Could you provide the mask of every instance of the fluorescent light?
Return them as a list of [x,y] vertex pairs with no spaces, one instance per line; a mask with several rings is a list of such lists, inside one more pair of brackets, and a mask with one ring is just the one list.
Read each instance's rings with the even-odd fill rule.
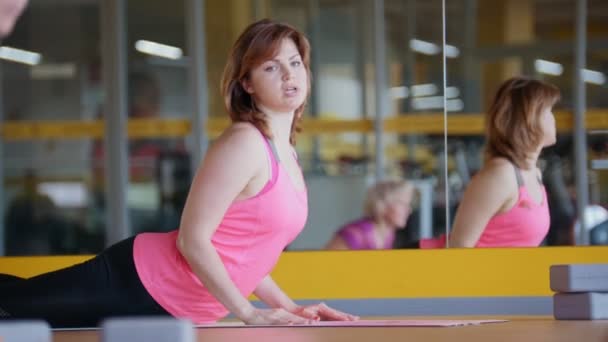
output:
[[[428,97],[414,98],[412,100],[412,108],[416,110],[421,110],[438,109],[443,108],[443,96],[432,96]],[[451,99],[446,101],[446,107],[447,111],[461,111],[464,107],[464,102],[460,99]]]
[[447,100],[446,103],[447,111],[462,111],[464,107],[464,104],[462,100],[460,99],[449,99],[451,100]]
[[411,93],[413,97],[418,97],[434,95],[438,92],[438,88],[436,85],[432,84],[421,84],[419,85],[413,85],[411,88]]
[[445,50],[446,57],[453,58],[455,58],[459,56],[460,52],[460,50],[456,47],[452,45],[447,45],[446,43]]
[[[412,39],[409,44],[410,48],[414,51],[424,54],[429,55],[435,55],[441,52],[441,46],[434,43],[422,40],[416,39]],[[446,44],[445,51],[446,57],[454,58],[459,57],[460,51],[456,46]]]
[[411,41],[410,39],[410,48],[414,51],[424,54],[430,55],[434,55],[440,52],[441,50],[439,46],[433,43],[421,40],[416,39],[412,39]]
[[85,185],[79,182],[46,182],[38,184],[38,191],[50,197],[57,206],[61,207],[78,208],[82,208],[87,206],[88,198],[88,193]]
[[[415,85],[411,87],[411,95],[414,97],[420,97],[431,96],[437,94],[438,90],[437,86],[433,84],[421,84],[419,85]],[[403,86],[399,86],[390,88],[390,94],[393,99],[399,99],[406,98],[410,95],[410,91],[407,87]],[[456,87],[446,87],[446,95],[448,99],[456,98],[459,97],[460,93],[459,89]]]
[[0,46],[0,59],[3,59],[11,61],[25,64],[30,65],[36,65],[40,63],[42,56],[38,53],[33,52],[14,48],[6,46]]
[[421,110],[441,108],[443,107],[443,97],[441,96],[432,96],[430,97],[426,97],[416,98],[412,99],[412,108],[416,110]]
[[73,78],[76,74],[76,67],[74,63],[63,63],[61,64],[42,64],[34,66],[30,69],[30,74],[32,79],[44,80],[45,79],[69,79]]
[[535,70],[540,73],[557,76],[561,75],[563,72],[563,68],[561,64],[545,60],[540,59],[536,59],[535,62]]
[[158,194],[160,190],[158,184],[154,183],[132,183],[128,185],[127,194],[127,203],[130,208],[136,209],[155,210],[160,205],[159,201],[160,202]]
[[603,85],[606,81],[606,75],[601,72],[591,70],[587,69],[583,69],[582,72],[582,78],[584,82],[590,83],[598,85]]
[[181,49],[176,47],[145,40],[138,40],[135,44],[135,49],[140,52],[143,53],[161,57],[176,60],[182,57],[183,53]]
[[394,87],[390,88],[390,93],[392,98],[395,99],[399,99],[406,98],[409,96],[409,92],[407,87],[403,86],[397,86],[399,87]]
[[456,87],[447,87],[445,91],[445,94],[448,99],[456,98],[459,97],[460,93],[459,89]]

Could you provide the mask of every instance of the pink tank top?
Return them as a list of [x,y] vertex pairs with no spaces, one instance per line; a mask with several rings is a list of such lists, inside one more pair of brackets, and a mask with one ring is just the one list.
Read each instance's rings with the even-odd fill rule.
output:
[[544,186],[542,188],[543,195],[540,203],[536,203],[529,194],[524,183],[519,169],[515,167],[515,171],[518,185],[519,197],[513,208],[506,212],[498,214],[492,217],[486,226],[475,247],[538,247],[542,242],[548,232],[550,224],[550,218],[546,192]]
[[[248,297],[255,289],[262,279],[271,272],[284,248],[297,236],[304,227],[308,212],[306,189],[296,189],[289,176],[279,162],[274,145],[266,141],[272,172],[272,178],[258,194],[250,198],[233,202],[228,209],[212,238],[212,243],[216,249],[230,277],[244,297]],[[200,281],[176,247],[177,230],[166,233],[144,233],[137,236],[134,243],[134,262],[141,281],[152,297],[167,311],[175,317],[189,319],[197,324],[211,323],[226,316],[229,312],[221,303],[216,300]]]
[[348,223],[340,229],[337,233],[351,250],[387,249],[391,249],[393,245],[395,237],[394,231],[388,235],[384,243],[384,245],[379,248],[376,244],[374,233],[373,221],[368,218],[363,218],[356,221]]

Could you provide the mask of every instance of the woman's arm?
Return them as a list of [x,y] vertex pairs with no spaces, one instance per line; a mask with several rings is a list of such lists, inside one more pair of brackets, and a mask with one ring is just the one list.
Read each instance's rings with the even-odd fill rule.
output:
[[255,289],[254,294],[271,308],[282,308],[290,312],[295,311],[299,306],[283,292],[269,274],[262,281]]
[[216,250],[211,242],[211,238],[231,203],[245,190],[252,179],[264,169],[261,163],[267,161],[259,134],[251,126],[237,125],[230,128],[209,150],[201,166],[195,176],[182,215],[177,243],[177,247],[189,264],[195,274],[215,298],[240,319],[247,321],[255,309],[243,295],[232,281]]
[[272,308],[278,308],[283,309],[298,316],[315,321],[323,320],[348,321],[357,320],[359,317],[339,311],[332,308],[323,303],[303,306],[298,305],[286,295],[274,281],[271,276],[267,276],[258,286],[255,291],[255,295]]
[[474,247],[478,241],[490,219],[513,201],[513,197],[517,195],[517,186],[512,165],[506,161],[492,161],[479,172],[471,181],[467,187],[456,214],[453,226],[449,236],[449,247]]

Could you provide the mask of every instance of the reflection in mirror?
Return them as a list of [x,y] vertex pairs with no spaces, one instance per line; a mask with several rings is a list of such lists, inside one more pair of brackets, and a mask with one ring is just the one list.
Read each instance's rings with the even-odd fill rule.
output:
[[[104,223],[98,219],[105,214],[96,204],[95,194],[103,198],[105,194],[103,188],[96,188],[95,176],[90,157],[96,140],[93,135],[80,135],[80,129],[96,118],[102,102],[101,91],[103,84],[100,75],[103,69],[99,62],[100,28],[99,18],[100,8],[98,1],[82,2],[60,2],[30,1],[11,34],[0,42],[0,75],[0,108],[2,123],[13,125],[3,131],[1,145],[2,154],[1,158],[0,211],[0,255],[39,255],[92,253],[100,251],[104,243]],[[74,123],[71,130],[64,128],[57,130],[52,123],[70,121]],[[79,136],[66,139],[70,135]]]
[[[484,162],[484,147],[488,145],[484,129],[484,115],[492,115],[492,105],[496,91],[507,79],[523,75],[554,85],[560,90],[561,99],[554,108],[557,134],[555,143],[542,150],[537,163],[546,195],[536,196],[534,176],[524,180],[526,193],[517,196],[547,200],[550,220],[548,231],[538,246],[571,245],[581,241],[581,226],[576,201],[587,200],[585,183],[589,183],[589,206],[585,209],[586,237],[595,236],[591,244],[608,244],[608,239],[599,239],[607,218],[606,181],[600,161],[597,170],[593,168],[595,157],[606,154],[606,124],[596,119],[605,114],[605,98],[598,94],[605,93],[607,60],[605,52],[605,33],[608,27],[602,18],[608,9],[597,1],[588,1],[587,15],[577,7],[579,2],[572,0],[561,1],[559,6],[549,6],[547,1],[513,1],[505,0],[493,2],[460,0],[448,2],[447,43],[461,50],[460,58],[447,58],[447,107],[449,120],[448,135],[450,194],[453,200],[452,206],[458,209],[452,228],[456,231],[474,230],[483,231],[487,223],[502,215],[501,220],[523,199],[505,201],[482,218],[483,206],[500,194],[490,196],[489,186],[483,182],[484,176],[494,162]],[[448,239],[457,246],[481,245],[490,246],[477,237],[466,239],[462,233]],[[516,177],[512,174],[499,189],[504,193],[513,191]],[[512,134],[506,137],[510,149],[522,143],[522,138]],[[587,59],[587,66],[582,69],[574,51],[582,51]],[[586,115],[586,129],[572,124],[578,115]],[[577,37],[577,31],[587,20],[589,29]],[[578,163],[575,156],[589,154],[589,162],[585,159]],[[580,42],[585,38],[588,42],[586,51]],[[449,101],[458,99],[458,106],[450,106]],[[577,71],[581,70],[581,83],[577,82]],[[476,191],[476,183],[482,183],[482,191]],[[486,197],[476,197],[476,192],[485,193]],[[561,28],[559,32],[554,31],[555,26]],[[583,92],[577,92],[580,83]],[[587,173],[587,163],[592,167]],[[540,228],[537,224],[529,230]],[[519,246],[513,242],[507,246]],[[496,177],[500,175],[489,172]]]
[[[174,1],[168,9],[163,2],[154,1],[128,0],[126,4],[127,45],[129,53],[127,57],[128,71],[128,98],[127,117],[132,120],[146,120],[183,119],[191,117],[188,98],[188,62],[181,56],[190,54],[186,47],[185,20],[181,20],[185,12],[185,1]],[[192,148],[187,148],[184,137],[167,137],[131,137],[128,142],[129,174],[127,194],[127,204],[130,217],[131,234],[146,232],[170,231],[179,227],[182,210],[185,204],[193,173],[190,167]],[[144,41],[165,45],[168,52],[173,51],[174,57],[159,52],[163,50],[145,49]],[[167,18],[163,22],[152,25],[159,17]],[[215,9],[210,6],[210,12]]]
[[399,175],[416,186],[418,201],[405,228],[398,232],[394,248],[433,248],[441,245],[444,238],[445,217],[444,184],[442,176],[443,163],[442,152],[444,150],[441,90],[443,81],[441,45],[442,39],[442,1],[409,1],[387,1],[387,24],[389,48],[390,53],[388,62],[391,105],[389,115],[385,123],[385,140],[391,144],[386,146],[387,164],[397,170]]
[[404,181],[381,181],[368,188],[362,217],[343,226],[336,232],[326,247],[327,249],[338,250],[387,249],[391,249],[394,244],[396,231],[405,227],[410,214],[414,195],[414,188],[412,184]]
[[550,219],[545,190],[542,182],[541,171],[537,166],[539,154],[542,149],[555,144],[555,121],[552,111],[560,96],[558,88],[551,84],[527,77],[519,76],[508,79],[502,83],[485,115],[486,125],[486,136],[483,165],[467,185],[457,211],[449,238],[449,246],[454,247],[538,247],[549,232]]
[[[445,0],[447,43],[442,50],[442,0],[383,0],[383,31],[377,31],[373,17],[375,0],[254,0],[250,6],[229,7],[216,0],[206,2],[205,23],[209,135],[216,137],[228,121],[218,86],[230,44],[247,24],[264,16],[287,22],[307,33],[313,48],[313,89],[297,148],[309,189],[309,218],[304,232],[289,246],[290,250],[324,249],[342,227],[365,215],[364,208],[367,190],[379,181],[375,173],[379,168],[387,179],[404,179],[416,189],[407,223],[396,230],[392,248],[439,247],[445,245],[444,227],[453,220],[468,185],[483,165],[484,116],[500,83],[516,75],[527,75],[558,86],[563,97],[555,108],[557,135],[556,144],[545,149],[539,159],[552,224],[542,246],[581,243],[606,244],[606,208],[608,201],[606,98],[608,9],[601,0],[588,0],[586,62],[582,68],[574,48],[579,46],[575,31],[581,24],[575,0],[510,0],[493,1]],[[36,66],[2,60],[2,103],[5,123],[12,128],[4,130],[2,165],[5,177],[0,199],[9,254],[38,254],[95,253],[102,249],[107,230],[102,145],[103,127],[101,106],[103,95],[100,60],[99,1],[47,3],[37,0],[32,2],[12,33],[2,44],[41,54],[43,60]],[[130,158],[128,201],[132,232],[174,229],[192,176],[187,166],[194,152],[190,139],[186,56],[190,55],[185,38],[184,1],[168,9],[162,1],[128,0],[127,5],[128,84],[131,89],[131,122],[150,119],[152,133],[144,126],[129,137]],[[39,220],[28,227],[57,227],[33,232],[32,246],[19,247],[13,229],[24,219]],[[154,56],[136,47],[141,40],[160,43],[184,55],[176,59]],[[447,159],[443,142],[443,93],[449,118]],[[589,187],[585,216],[577,215],[579,203],[587,196],[579,190],[587,182]],[[573,125],[575,113],[585,113],[587,134]],[[447,87],[443,90],[442,51],[447,58]],[[374,124],[377,113],[382,114],[383,124],[379,140]],[[386,58],[377,69],[375,59],[382,45]],[[41,209],[34,215],[19,214],[28,205]],[[72,37],[60,42],[46,38],[50,35]],[[574,81],[579,68],[584,93]],[[386,70],[385,82],[378,82],[378,70]],[[65,18],[51,27],[48,18]],[[444,166],[448,168],[447,182],[443,176]],[[576,160],[585,151],[588,159]],[[378,103],[378,93],[387,100]],[[376,37],[385,36],[380,45]]]

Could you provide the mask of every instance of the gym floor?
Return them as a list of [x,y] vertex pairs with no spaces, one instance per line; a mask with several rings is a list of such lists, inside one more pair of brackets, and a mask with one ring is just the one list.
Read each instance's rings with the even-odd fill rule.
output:
[[[515,342],[532,341],[575,341],[583,339],[587,342],[608,342],[608,320],[602,321],[558,321],[550,317],[521,317],[445,317],[441,319],[508,319],[508,322],[456,327],[281,327],[273,328],[261,327],[197,328],[196,333],[197,341],[212,342],[243,341],[265,341],[269,342],[280,341],[304,342],[315,341],[346,341],[350,342],[367,341],[404,341],[408,340],[417,341],[511,341]],[[96,330],[87,331],[57,331],[53,333],[53,342],[100,342],[100,331]],[[412,319],[412,317],[401,317],[401,319]],[[428,319],[438,319],[436,316]],[[391,317],[392,320],[400,317]]]

